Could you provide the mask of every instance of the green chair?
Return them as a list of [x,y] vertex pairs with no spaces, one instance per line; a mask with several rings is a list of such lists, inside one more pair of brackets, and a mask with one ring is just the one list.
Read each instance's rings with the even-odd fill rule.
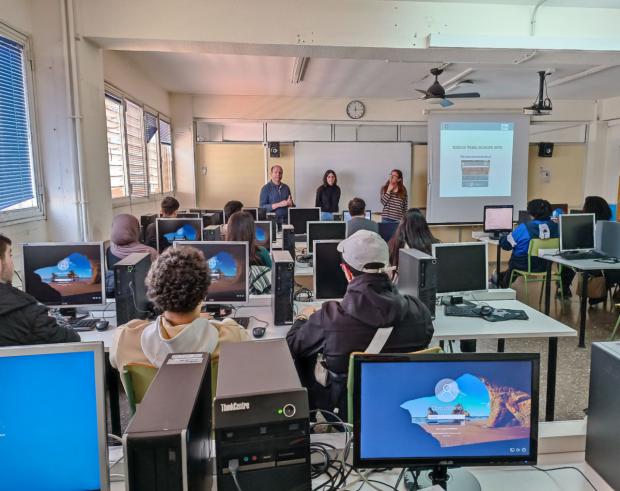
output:
[[[611,335],[609,339],[609,341],[613,341],[614,340],[618,329],[620,325],[620,315],[617,320]],[[615,306],[616,308],[620,308],[620,303],[616,303]]]
[[[546,271],[540,272],[533,272],[531,265],[532,257],[538,257],[540,249],[559,249],[559,238],[552,238],[548,239],[531,239],[529,243],[528,254],[528,267],[527,271],[523,270],[514,269],[511,274],[509,284],[509,288],[519,276],[523,277],[526,297],[526,301],[529,303],[528,283],[541,282],[541,292],[539,302],[539,308],[542,303],[542,297],[546,279]],[[551,278],[559,283],[561,297],[563,301],[563,293],[561,273],[562,267],[560,264],[556,273],[552,273]]]
[[123,367],[122,372],[123,381],[129,404],[132,415],[135,414],[137,404],[141,402],[149,386],[158,371],[157,367],[148,364],[140,363],[129,363]]
[[[351,424],[353,424],[353,405],[354,383],[354,357],[360,355],[368,355],[367,353],[361,352],[355,352],[350,354],[348,369],[347,384],[347,421]],[[430,354],[443,353],[443,350],[439,347],[431,347],[420,351],[412,352],[412,354]]]

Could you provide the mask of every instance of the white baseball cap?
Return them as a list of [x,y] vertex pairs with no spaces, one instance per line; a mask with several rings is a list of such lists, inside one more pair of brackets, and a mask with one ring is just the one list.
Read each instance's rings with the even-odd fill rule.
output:
[[[388,245],[380,235],[374,232],[367,230],[359,230],[348,238],[340,242],[337,247],[337,250],[342,253],[343,260],[353,268],[359,271],[367,273],[380,273],[394,270],[395,268],[389,266],[389,254]],[[379,263],[385,265],[377,269],[369,269],[364,266],[370,263]]]

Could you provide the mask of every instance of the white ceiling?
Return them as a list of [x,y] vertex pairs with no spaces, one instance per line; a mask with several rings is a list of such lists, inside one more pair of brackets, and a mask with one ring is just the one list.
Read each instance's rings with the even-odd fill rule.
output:
[[[369,59],[311,58],[302,83],[292,84],[291,79],[295,58],[282,56],[241,55],[229,54],[131,51],[121,53],[149,77],[170,92],[223,95],[272,95],[310,97],[406,98],[417,97],[414,88],[426,89],[431,83],[433,78],[424,78],[432,67],[437,66],[439,62],[404,62]],[[549,82],[592,68],[595,62],[587,63],[590,58],[581,53],[563,57],[562,64],[549,65],[554,56],[544,52],[521,64],[514,64],[514,56],[506,56],[504,63],[452,63],[439,79],[444,82],[470,68],[475,70],[467,77],[475,83],[464,85],[453,92],[478,91],[484,99],[512,99],[535,98],[538,88],[537,70],[551,67],[556,71],[549,77]],[[620,65],[596,74],[548,89],[552,99],[576,99],[589,100],[620,96]],[[526,0],[514,0],[509,3],[526,3]]]

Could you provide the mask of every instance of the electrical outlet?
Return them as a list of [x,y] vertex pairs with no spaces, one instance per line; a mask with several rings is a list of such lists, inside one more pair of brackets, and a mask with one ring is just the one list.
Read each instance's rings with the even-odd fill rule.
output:
[[549,169],[543,168],[541,165],[539,173],[541,178],[542,178],[542,181],[546,183],[550,183],[551,177],[551,173]]

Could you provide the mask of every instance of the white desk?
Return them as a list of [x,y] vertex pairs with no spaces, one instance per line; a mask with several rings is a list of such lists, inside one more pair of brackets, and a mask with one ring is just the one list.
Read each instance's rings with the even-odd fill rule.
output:
[[568,260],[556,255],[548,254],[542,254],[539,256],[547,260],[547,266],[545,288],[545,303],[544,312],[548,315],[550,308],[551,274],[551,269],[553,262],[561,265],[572,268],[582,273],[582,282],[580,306],[579,340],[578,347],[585,348],[585,334],[587,314],[587,286],[590,272],[594,271],[615,270],[620,270],[620,263],[611,263],[599,262],[593,259],[573,260]]
[[487,233],[476,231],[472,232],[472,238],[478,241],[485,242],[488,244],[495,245],[496,247],[496,272],[497,272],[495,285],[499,287],[499,283],[501,268],[501,248],[499,245],[499,239],[492,239]]

